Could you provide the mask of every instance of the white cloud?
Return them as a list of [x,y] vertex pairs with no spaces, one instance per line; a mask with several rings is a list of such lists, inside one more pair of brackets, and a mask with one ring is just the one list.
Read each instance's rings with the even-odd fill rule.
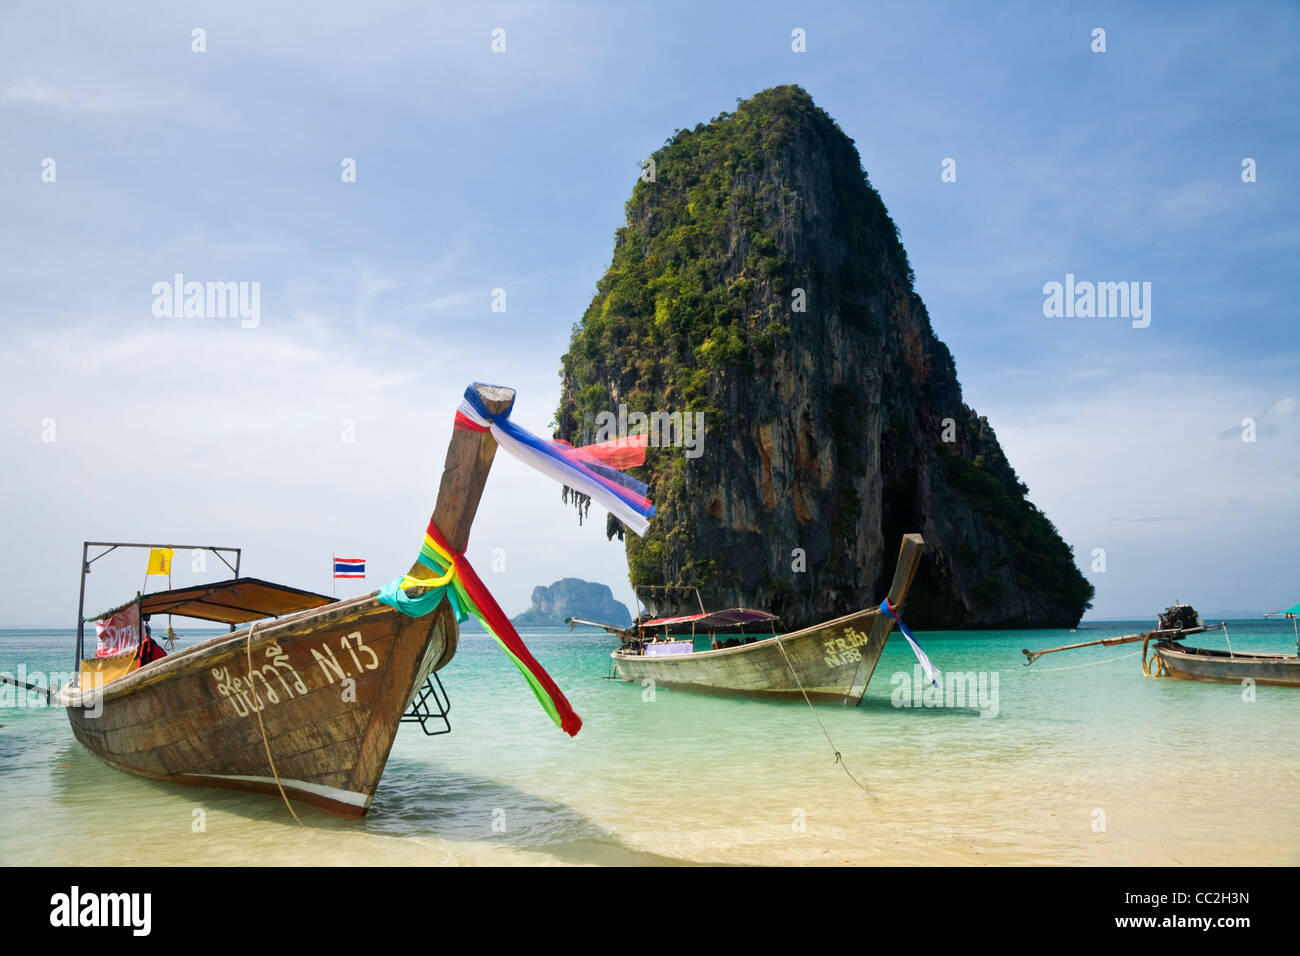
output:
[[[1273,429],[1253,443],[1241,442],[1241,428],[1225,429],[1259,406],[1267,382],[1206,372],[1192,376],[1152,371],[1127,377],[1121,385],[1072,388],[1068,394],[1047,395],[1035,406],[990,404],[984,408],[1013,467],[1030,489],[1030,499],[1049,516],[1075,550],[1077,562],[1098,590],[1092,616],[1128,616],[1151,612],[1179,595],[1204,608],[1266,607],[1270,600],[1258,582],[1270,579],[1275,567],[1294,565],[1300,532],[1300,481],[1300,424],[1283,412],[1273,415]],[[1107,573],[1090,573],[1090,554],[1094,547],[1107,549]],[[1295,406],[1285,400],[1272,403],[1271,410]]]
[[[473,377],[519,388],[518,421],[543,436],[559,394],[553,368],[468,348],[410,349],[410,339],[357,350],[355,334],[317,325],[306,344],[296,321],[267,315],[257,329],[240,329],[236,321],[199,319],[140,320],[109,312],[54,326],[18,330],[0,343],[0,397],[7,411],[0,429],[7,467],[0,471],[0,514],[9,539],[28,543],[25,574],[0,583],[7,624],[61,624],[75,604],[77,580],[67,569],[82,540],[193,540],[246,547],[244,572],[329,592],[328,554],[353,550],[371,561],[371,589],[410,564],[435,498],[454,411],[461,392]],[[605,541],[601,517],[579,530],[572,510],[561,506],[560,487],[500,453],[480,506],[470,553],[504,608],[512,614],[528,606],[532,588],[569,575],[609,583],[624,602],[631,601],[619,543]],[[107,561],[94,580],[94,604],[106,605],[139,585],[135,564],[119,574]],[[492,548],[506,550],[507,574],[490,573]],[[344,418],[355,423],[356,441],[343,442]],[[46,420],[55,424],[55,442],[40,441]]]
[[409,308],[411,311],[440,312],[457,310],[477,300],[481,303],[487,299],[484,290],[463,290],[444,294]]
[[101,91],[92,92],[64,87],[59,87],[33,80],[10,81],[0,87],[0,105],[11,106],[31,106],[56,109],[97,112],[112,112],[120,108],[116,102]]

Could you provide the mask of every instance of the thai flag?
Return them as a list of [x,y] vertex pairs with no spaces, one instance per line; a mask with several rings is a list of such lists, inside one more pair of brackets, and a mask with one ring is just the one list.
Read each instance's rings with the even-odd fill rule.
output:
[[365,578],[365,559],[357,559],[341,558],[335,557],[334,562],[334,578]]

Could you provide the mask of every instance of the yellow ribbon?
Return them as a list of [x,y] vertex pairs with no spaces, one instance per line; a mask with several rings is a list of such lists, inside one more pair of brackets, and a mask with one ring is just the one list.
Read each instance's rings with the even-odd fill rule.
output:
[[447,565],[447,570],[438,578],[419,578],[408,574],[404,575],[399,587],[404,590],[417,587],[425,587],[429,588],[446,586],[455,578],[457,570],[454,556],[435,541],[431,536],[426,533],[422,550],[435,552]]

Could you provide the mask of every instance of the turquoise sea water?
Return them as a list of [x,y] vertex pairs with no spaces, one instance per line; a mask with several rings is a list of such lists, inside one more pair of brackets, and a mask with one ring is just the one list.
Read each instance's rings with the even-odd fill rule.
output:
[[[402,727],[369,816],[352,822],[300,807],[301,829],[278,798],[150,782],[110,769],[75,742],[64,714],[31,694],[7,696],[0,707],[0,782],[7,812],[0,818],[0,864],[573,864],[618,863],[844,864],[1026,863],[1295,865],[1300,862],[1300,689],[1259,687],[1250,701],[1239,686],[1145,679],[1135,645],[1067,651],[1024,668],[1021,647],[1041,648],[1142,630],[1149,622],[1115,622],[1068,631],[924,633],[917,637],[942,672],[982,675],[985,707],[895,707],[896,687],[912,681],[914,660],[904,641],[891,639],[861,707],[817,704],[816,713],[864,791],[848,778],[806,704],[718,697],[604,680],[616,639],[594,631],[531,630],[522,635],[586,722],[578,737],[570,740],[547,719],[518,673],[488,636],[466,631],[455,659],[441,674],[452,701],[452,734],[426,738],[415,725]],[[0,673],[68,672],[73,659],[71,631],[0,631]],[[1229,621],[1233,649],[1295,653],[1291,622]],[[1200,642],[1224,648],[1221,633]],[[183,644],[207,635],[182,631]]]

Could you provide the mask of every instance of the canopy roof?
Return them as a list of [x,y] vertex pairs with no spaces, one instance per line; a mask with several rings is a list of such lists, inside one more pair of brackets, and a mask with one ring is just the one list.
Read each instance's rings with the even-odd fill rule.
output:
[[778,620],[777,616],[768,612],[742,608],[734,608],[718,611],[682,616],[661,618],[640,622],[639,626],[646,628],[691,623],[699,627],[708,628],[743,625]]
[[[229,624],[240,624],[323,606],[335,602],[335,598],[253,578],[244,577],[229,580],[146,594],[139,598],[143,615],[171,613],[181,616]],[[134,599],[93,618],[100,619],[136,603]]]

